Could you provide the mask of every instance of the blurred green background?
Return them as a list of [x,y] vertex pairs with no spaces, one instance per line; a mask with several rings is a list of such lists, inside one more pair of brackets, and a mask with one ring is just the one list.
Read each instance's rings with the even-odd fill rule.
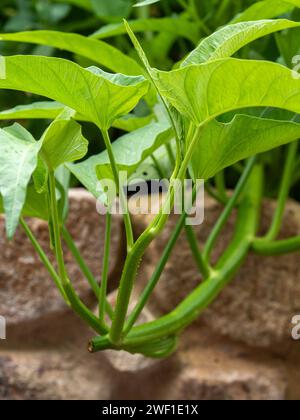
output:
[[[152,65],[161,69],[170,69],[190,52],[203,37],[208,36],[221,26],[226,24],[248,7],[258,2],[251,0],[153,0],[152,4],[144,7],[133,7],[139,0],[2,0],[0,15],[0,31],[4,33],[46,29],[77,33],[87,36],[93,36],[118,48],[128,55],[137,58],[134,50],[122,27],[122,19],[126,17],[130,21],[142,44]],[[241,58],[264,59],[283,62],[286,58],[285,65],[289,65],[290,58],[300,52],[300,30],[294,30],[279,35],[284,42],[285,54],[280,50],[274,36],[268,36],[247,46],[236,55]],[[86,67],[94,63],[82,58],[51,47],[9,42],[0,42],[0,51],[1,55],[29,54],[53,56],[71,59]],[[41,99],[31,94],[6,91],[0,91],[0,111],[22,104],[28,104]],[[268,195],[272,196],[277,191],[283,150],[279,149],[266,155],[270,170]],[[83,126],[85,136],[89,139],[90,145],[89,155],[101,152],[98,130],[86,122]],[[37,139],[41,135],[49,121],[21,121]],[[226,171],[227,183],[231,187],[239,176],[238,171],[230,169]],[[143,116],[150,112],[145,103],[141,103],[134,112],[139,116]],[[298,186],[300,178],[300,162],[296,176],[293,195],[299,199]],[[299,9],[295,9],[283,15],[294,20],[300,20]],[[111,135],[114,140],[124,133],[121,130],[113,129]],[[12,121],[2,121],[0,126],[6,126]]]

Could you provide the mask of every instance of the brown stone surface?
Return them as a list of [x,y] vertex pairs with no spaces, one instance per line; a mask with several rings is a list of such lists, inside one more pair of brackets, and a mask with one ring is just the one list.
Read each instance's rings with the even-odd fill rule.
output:
[[99,358],[92,358],[86,355],[80,355],[73,352],[63,351],[61,352],[48,350],[43,352],[39,351],[18,352],[12,351],[0,354],[0,400],[91,400],[104,400],[110,398],[110,381],[108,373],[99,362]]
[[[41,333],[44,327],[48,329],[58,316],[63,327],[65,317],[70,317],[70,312],[64,302],[43,265],[34,251],[31,244],[19,227],[14,240],[10,244],[5,238],[3,217],[0,221],[0,314],[6,318],[9,337],[15,336],[27,338],[33,332],[37,334]],[[81,252],[87,263],[100,282],[103,251],[103,244],[105,228],[105,219],[97,214],[95,201],[92,196],[83,190],[70,191],[70,213],[67,225]],[[70,252],[66,250],[65,257],[70,278],[81,298],[88,304],[93,303],[93,296],[89,285],[81,273]],[[45,222],[33,219],[29,221],[29,225],[52,261],[54,262],[49,246],[48,228]],[[119,269],[119,256],[122,245],[121,224],[117,218],[113,230],[112,241],[111,270]]]
[[186,332],[182,338],[180,349],[169,359],[162,362],[151,370],[131,374],[121,375],[118,382],[113,395],[116,399],[120,397],[128,399],[136,398],[140,399],[185,400],[280,400],[286,399],[287,383],[287,375],[282,363],[277,359],[271,356],[262,357],[254,354],[249,348],[231,343],[210,333],[206,327],[198,325]]
[[[251,350],[245,347],[236,345],[212,335],[206,327],[198,327],[189,330],[182,339],[180,349],[169,359],[156,362],[145,368],[142,361],[140,367],[126,371],[114,368],[108,361],[105,353],[91,355],[87,353],[82,345],[90,336],[90,332],[82,329],[75,340],[66,342],[60,347],[53,348],[46,346],[42,349],[34,344],[31,348],[23,348],[22,343],[17,351],[9,346],[9,340],[5,349],[0,350],[0,400],[48,399],[52,400],[57,399],[128,400],[137,399],[186,400],[281,400],[286,398],[287,386],[287,375],[281,361],[271,356],[262,356],[253,355]],[[128,355],[121,353],[117,357],[124,360],[121,365],[128,363]]]
[[[86,350],[87,344],[93,333],[78,318],[65,308],[50,281],[33,255],[30,246],[22,235],[18,232],[15,254],[11,245],[7,248],[0,244],[4,250],[0,258],[0,271],[10,274],[11,282],[9,286],[0,278],[0,312],[11,305],[15,305],[8,314],[9,327],[6,341],[0,341],[0,400],[47,399],[89,399],[96,400],[167,399],[226,400],[267,400],[300,399],[299,354],[299,343],[289,341],[285,323],[281,324],[279,320],[287,320],[291,310],[297,310],[299,301],[298,254],[277,258],[250,257],[243,270],[212,307],[190,328],[181,336],[179,350],[167,360],[155,361],[123,353],[107,352],[91,355]],[[141,321],[152,320],[152,312],[161,313],[171,308],[191,289],[199,282],[199,276],[195,269],[184,239],[182,237],[156,292],[156,299],[143,314]],[[93,270],[98,271],[100,240],[103,227],[95,228],[99,220],[94,214],[94,201],[84,193],[77,192],[76,197],[71,198],[71,213],[70,228],[73,234],[78,236],[78,243]],[[153,269],[155,260],[161,253],[168,236],[168,229],[152,247],[146,258],[140,277],[140,286],[144,284]],[[220,207],[207,199],[206,223],[199,230],[199,239],[203,242],[220,211]],[[289,204],[283,235],[295,233],[299,227],[297,219],[298,206]],[[93,305],[89,290],[74,267],[73,277],[78,278],[77,289],[83,298]],[[214,259],[221,253],[231,236],[232,218],[217,247]],[[115,260],[117,268],[121,267],[121,259],[116,256],[121,235],[118,229],[114,234]],[[43,238],[46,247],[47,241],[44,223],[33,221],[33,227]],[[289,351],[286,355],[275,354],[273,346],[282,351],[288,343]],[[138,231],[146,223],[137,217],[135,227]],[[263,230],[271,209],[266,205]],[[114,303],[116,293],[111,293],[110,300]],[[263,304],[271,320],[262,311]],[[258,271],[258,266],[263,260],[264,267]],[[16,276],[20,267],[22,276]],[[235,343],[236,338],[245,344]],[[10,254],[6,255],[6,249],[11,249]],[[35,260],[28,265],[30,257]],[[274,317],[279,318],[275,324]]]
[[[250,255],[242,268],[231,284],[227,286],[212,306],[202,314],[202,318],[208,326],[218,333],[255,347],[269,348],[273,351],[284,353],[297,345],[291,338],[292,319],[294,315],[300,314],[300,272],[299,268],[300,252],[284,256],[265,257]],[[197,270],[183,232],[177,244],[151,300],[150,307],[159,314],[172,310],[181,300],[201,282],[201,277]],[[167,227],[160,237],[152,244],[145,260],[141,271],[139,289],[143,286],[151,274],[162,252],[176,222],[177,217],[173,216]],[[196,228],[199,243],[203,244],[217,219],[221,210],[220,205],[207,197],[205,209],[205,220],[204,224]],[[287,237],[300,233],[300,206],[291,201],[287,207],[281,237]],[[234,214],[218,240],[212,259],[216,261],[230,240],[234,224]],[[267,201],[264,206],[261,232],[268,228],[274,205]],[[136,230],[138,234],[149,221],[149,217],[135,216]]]

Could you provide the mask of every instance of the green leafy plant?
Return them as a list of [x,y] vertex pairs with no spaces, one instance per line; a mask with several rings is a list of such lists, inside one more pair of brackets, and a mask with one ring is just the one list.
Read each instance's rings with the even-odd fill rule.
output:
[[[234,276],[251,250],[263,255],[275,255],[300,249],[300,237],[278,240],[284,208],[299,165],[298,151],[300,99],[300,81],[289,67],[291,63],[284,61],[291,54],[284,37],[298,30],[300,23],[287,19],[268,19],[292,10],[299,2],[274,2],[267,0],[258,3],[237,16],[231,23],[207,36],[169,71],[158,70],[150,65],[144,49],[132,30],[151,31],[155,26],[144,21],[120,24],[102,28],[91,37],[52,31],[40,31],[1,35],[2,40],[32,43],[60,48],[87,58],[117,74],[108,73],[95,66],[85,68],[66,59],[24,55],[5,57],[6,78],[0,80],[0,88],[28,92],[45,97],[50,100],[16,107],[0,113],[0,119],[53,119],[38,141],[24,127],[15,124],[0,131],[0,209],[5,213],[7,233],[11,239],[19,221],[66,302],[98,334],[88,345],[91,352],[108,349],[123,350],[156,358],[166,357],[176,349],[178,338],[184,329],[197,318]],[[105,246],[102,281],[98,284],[88,269],[65,226],[67,214],[67,187],[61,182],[58,170],[69,171],[98,199],[97,182],[107,178],[114,181],[121,205],[126,210],[125,187],[119,177],[120,171],[125,171],[129,179],[144,165],[152,166],[163,178],[166,169],[164,161],[171,170],[170,179],[182,182],[189,177],[193,180],[195,196],[197,179],[203,179],[210,194],[224,204],[224,209],[202,250],[198,245],[193,227],[186,225],[187,213],[180,217],[156,269],[149,280],[134,309],[129,313],[129,305],[141,262],[152,241],[159,237],[169,218],[167,210],[175,205],[175,187],[171,182],[159,213],[139,237],[134,237],[130,212],[125,211],[124,217],[127,251],[119,284],[117,300],[113,308],[107,300],[112,215],[107,211]],[[136,326],[137,321],[159,280],[179,236],[184,227],[199,273],[199,286],[170,313],[154,321]],[[257,237],[261,214],[262,197],[267,193],[265,174],[269,169],[268,152],[280,146],[286,146],[280,156],[285,160],[278,196],[278,207],[269,231],[264,238]],[[86,307],[75,292],[65,266],[62,241],[66,242],[90,284],[99,304],[99,314]],[[58,270],[53,267],[25,221],[26,216],[48,220],[51,243],[56,257]],[[268,60],[249,59],[245,51],[261,38],[276,33],[280,59]],[[216,264],[211,264],[211,253],[222,230],[234,208],[238,210],[233,238]],[[95,124],[105,145],[105,151],[81,161],[87,154],[88,141],[83,137],[80,123],[85,121]],[[125,31],[129,35],[139,60],[127,56],[116,48],[97,38],[123,35]],[[204,26],[195,2],[180,2],[185,12],[197,18],[195,35]],[[226,168],[234,169],[240,176],[231,196],[226,190]],[[112,143],[111,134],[113,126],[128,131]],[[149,111],[140,117],[134,113],[142,102]],[[185,31],[186,17],[177,24]],[[219,18],[225,13],[228,2],[224,2]],[[107,205],[107,198],[103,189],[101,196]],[[155,2],[142,2],[141,6]]]

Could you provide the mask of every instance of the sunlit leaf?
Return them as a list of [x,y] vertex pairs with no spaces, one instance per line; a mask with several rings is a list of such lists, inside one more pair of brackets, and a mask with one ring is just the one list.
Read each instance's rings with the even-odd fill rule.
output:
[[36,142],[27,130],[17,124],[4,129],[0,129],[0,192],[3,200],[6,217],[6,228],[9,239],[14,235],[25,202],[27,187],[30,180],[31,176],[37,165],[38,154],[41,147],[41,142]]
[[194,176],[200,179],[209,179],[223,169],[230,166],[239,161],[259,153],[265,152],[298,139],[300,136],[300,124],[295,122],[266,119],[244,115],[236,115],[231,122],[224,124],[215,120],[209,123],[205,128],[202,133],[192,158],[192,165]]
[[149,83],[141,76],[125,76],[120,74],[114,75],[104,72],[98,68],[84,69],[76,64],[66,60],[55,58],[28,56],[5,57],[6,71],[6,79],[0,79],[0,88],[27,91],[53,99],[75,110],[89,120],[93,121],[103,129],[109,128],[115,119],[127,114],[136,106],[139,101],[148,91]]
[[[113,143],[113,150],[119,169],[127,172],[129,178],[143,161],[147,158],[172,137],[172,131],[168,123],[157,123],[153,122],[145,127],[123,136]],[[111,170],[109,163],[109,159],[106,151],[96,156],[92,156],[84,162],[67,166],[75,176],[95,197],[99,198],[99,190],[97,190],[98,178],[96,174],[96,166],[99,178],[103,178],[101,174],[105,173],[104,177],[112,177]]]
[[256,2],[247,9],[239,14],[233,21],[232,23],[243,22],[255,20],[268,19],[276,17],[284,14],[292,10],[296,7],[300,7],[300,0],[264,0]]
[[50,125],[41,138],[42,145],[41,154],[49,170],[55,170],[64,163],[73,162],[82,158],[86,155],[88,148],[88,141],[83,137],[81,127],[76,121],[72,119],[74,112],[67,109],[58,116]]
[[0,34],[0,40],[31,43],[50,46],[71,52],[87,58],[93,62],[105,67],[110,70],[115,72],[119,72],[130,75],[140,75],[142,71],[141,68],[135,60],[124,54],[116,48],[102,41],[82,36],[83,35],[53,31],[39,30],[37,31],[32,31],[7,34]]
[[293,77],[293,73],[287,68],[275,63],[261,61],[241,60],[229,58],[211,62],[206,64],[188,66],[181,69],[168,72],[157,71],[156,82],[165,98],[181,113],[198,125],[202,124],[215,118],[220,115],[233,110],[250,107],[275,107],[285,109],[296,113],[300,113],[300,80]]
[[218,59],[229,57],[234,54],[244,46],[259,38],[275,32],[290,28],[299,27],[300,23],[282,19],[283,20],[264,20],[260,21],[244,22],[226,26],[222,28],[203,40],[195,50],[191,52],[183,62],[181,66],[182,67],[193,64],[199,64]]

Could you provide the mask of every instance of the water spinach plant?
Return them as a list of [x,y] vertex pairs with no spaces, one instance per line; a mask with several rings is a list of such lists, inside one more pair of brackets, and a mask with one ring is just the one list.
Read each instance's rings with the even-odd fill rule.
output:
[[[92,60],[97,65],[85,68],[69,60],[37,56],[7,56],[1,60],[5,69],[0,80],[0,88],[28,92],[50,99],[1,112],[0,119],[48,119],[53,120],[40,138],[36,139],[22,125],[16,124],[0,130],[0,210],[5,213],[7,235],[11,239],[20,223],[66,302],[94,331],[96,336],[89,344],[89,351],[95,352],[107,349],[123,350],[155,358],[166,357],[176,349],[178,337],[218,295],[228,282],[233,279],[250,251],[267,256],[300,250],[300,237],[278,240],[284,210],[299,159],[297,140],[300,136],[300,80],[287,63],[237,58],[241,49],[262,37],[283,31],[289,34],[298,29],[300,24],[288,19],[270,19],[286,11],[271,11],[271,2],[265,1],[258,11],[251,7],[234,21],[202,39],[196,47],[170,71],[157,70],[150,65],[141,45],[128,23],[124,21],[124,28],[133,43],[139,60],[134,59],[112,46],[94,37],[51,31],[35,31],[0,35],[1,40],[32,43],[60,48]],[[175,187],[171,182],[158,214],[138,238],[134,237],[130,212],[124,211],[124,222],[127,250],[114,307],[107,300],[112,215],[107,211],[105,247],[101,285],[97,283],[81,256],[65,225],[68,211],[68,180],[71,172],[95,197],[99,198],[98,181],[109,179],[114,182],[121,204],[126,211],[127,204],[120,172],[125,170],[129,179],[144,165],[151,161],[162,175],[161,152],[166,150],[172,167],[171,180],[204,180],[210,193],[225,205],[203,249],[199,247],[193,227],[186,225],[186,213],[180,217],[157,267],[132,311],[129,306],[141,262],[150,245],[161,233],[169,219],[168,209],[175,205]],[[137,321],[159,280],[179,236],[184,228],[199,271],[199,286],[169,313],[154,321],[137,326]],[[265,176],[269,164],[268,151],[285,145],[277,208],[268,234],[262,238],[257,237],[261,216],[261,205],[265,189]],[[99,303],[99,311],[95,313],[83,303],[75,291],[66,269],[62,241],[69,247],[90,284]],[[51,243],[58,267],[52,265],[26,221],[26,217],[37,217],[48,222]],[[211,254],[221,231],[236,207],[237,216],[232,240],[216,264],[211,264]],[[99,139],[103,139],[106,151],[83,160],[88,150],[88,141],[83,137],[81,124],[84,120],[92,123],[99,129]],[[232,195],[227,194],[224,179],[224,169],[235,166],[241,174]],[[148,106],[149,114],[140,118],[133,112],[141,101]],[[112,143],[110,134],[112,126],[129,132]],[[107,206],[110,202],[103,188],[100,195]],[[278,37],[283,59],[286,51]],[[300,4],[294,0],[291,9]],[[210,183],[214,178],[216,188]]]

